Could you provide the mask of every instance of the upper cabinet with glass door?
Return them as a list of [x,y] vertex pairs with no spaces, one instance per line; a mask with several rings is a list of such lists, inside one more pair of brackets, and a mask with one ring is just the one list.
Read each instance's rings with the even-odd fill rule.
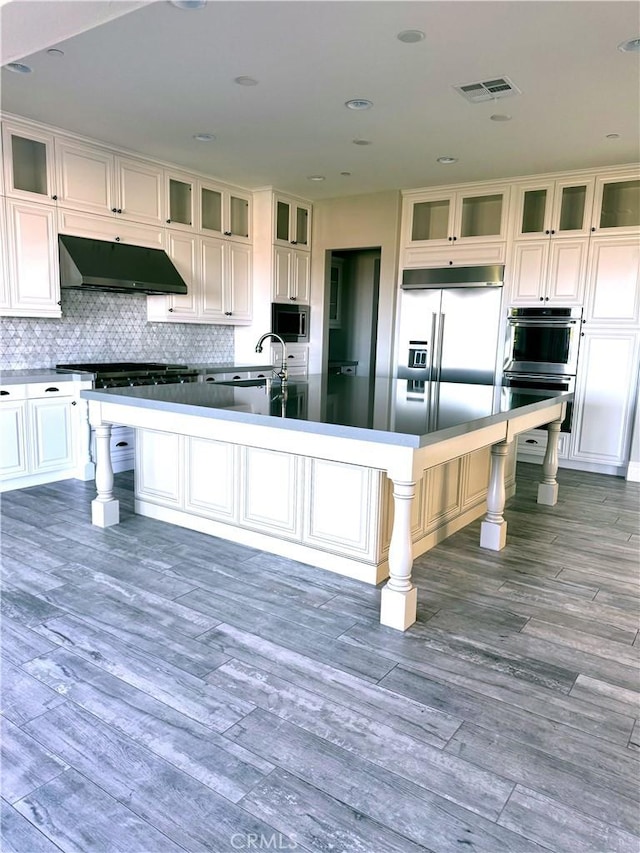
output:
[[590,231],[594,189],[594,177],[552,181],[532,181],[517,184],[515,188],[514,211],[514,230],[513,237],[518,240],[525,239],[534,239],[588,236]]
[[4,187],[7,195],[28,200],[55,203],[57,199],[55,184],[54,153],[54,138],[51,134],[10,122],[3,122],[2,129],[4,161]]
[[405,195],[403,215],[403,245],[408,246],[442,246],[460,243],[502,241],[506,239],[507,212],[509,187],[499,186],[493,191],[491,187],[456,191],[418,192]]
[[196,228],[195,212],[196,180],[192,175],[166,172],[165,177],[165,185],[166,213],[165,222],[174,229],[191,231]]
[[274,244],[279,245],[293,246],[298,249],[311,250],[311,205],[304,202],[275,194],[274,199]]
[[616,235],[626,233],[637,234],[640,230],[640,173],[637,169],[608,177],[602,176],[597,178],[595,184],[595,197],[591,227],[591,232],[602,235],[611,233]]
[[199,195],[200,213],[199,228],[203,233],[245,242],[251,242],[251,199],[250,195],[233,190],[211,183],[200,182],[198,186]]

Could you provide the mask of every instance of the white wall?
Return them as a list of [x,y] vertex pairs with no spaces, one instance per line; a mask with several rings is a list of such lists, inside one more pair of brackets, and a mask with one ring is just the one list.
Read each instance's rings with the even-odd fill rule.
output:
[[393,358],[393,335],[395,316],[399,254],[399,235],[401,208],[401,197],[398,191],[388,192],[317,201],[313,205],[311,283],[311,339],[309,373],[319,373],[322,369],[322,349],[327,346],[328,336],[327,306],[325,298],[326,288],[326,255],[329,250],[348,249],[381,248],[380,290],[377,358],[377,374],[382,375],[390,374]]

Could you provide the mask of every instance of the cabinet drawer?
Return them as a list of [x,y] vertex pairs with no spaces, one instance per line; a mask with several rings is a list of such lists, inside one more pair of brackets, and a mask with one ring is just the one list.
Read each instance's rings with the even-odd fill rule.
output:
[[27,385],[11,384],[0,385],[0,400],[6,402],[25,399],[27,396]]
[[26,394],[28,398],[34,398],[72,397],[73,393],[68,382],[56,382],[54,379],[49,382],[43,383],[31,383],[26,386]]
[[[546,451],[548,432],[545,430],[533,430],[519,435],[517,447],[519,454],[523,453],[543,457]],[[558,458],[566,458],[568,454],[568,445],[569,433],[561,433],[559,437],[558,446]]]

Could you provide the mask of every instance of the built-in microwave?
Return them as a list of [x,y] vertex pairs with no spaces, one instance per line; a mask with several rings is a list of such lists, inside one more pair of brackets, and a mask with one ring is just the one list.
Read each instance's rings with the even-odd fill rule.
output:
[[272,303],[272,322],[271,331],[277,334],[287,343],[296,342],[304,343],[309,341],[309,325],[310,309],[308,305],[285,303]]

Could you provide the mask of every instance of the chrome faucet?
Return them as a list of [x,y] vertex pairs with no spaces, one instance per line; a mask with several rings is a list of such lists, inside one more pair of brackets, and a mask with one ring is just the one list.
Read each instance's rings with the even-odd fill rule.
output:
[[282,386],[284,386],[288,379],[286,345],[283,339],[275,333],[271,332],[262,335],[256,345],[255,351],[260,354],[263,350],[263,344],[266,339],[273,338],[281,344],[282,348],[282,358],[280,370],[278,371],[272,368],[272,371],[275,376],[280,379]]

